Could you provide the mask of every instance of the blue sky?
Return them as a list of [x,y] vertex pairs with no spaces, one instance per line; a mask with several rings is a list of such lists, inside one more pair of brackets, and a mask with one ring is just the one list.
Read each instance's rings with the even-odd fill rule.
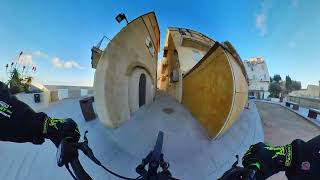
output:
[[35,65],[38,71],[34,75],[35,81],[46,84],[92,85],[94,76],[94,69],[91,69],[91,47],[97,43],[103,35],[113,37],[126,23],[118,24],[114,18],[118,13],[125,12],[129,21],[149,11],[155,11],[161,31],[161,44],[163,44],[166,28],[172,26],[189,28],[201,32],[218,41],[227,40],[231,41],[243,59],[255,56],[262,56],[266,59],[270,74],[290,75],[293,79],[301,81],[304,88],[308,84],[317,84],[320,79],[320,34],[320,1],[314,0],[307,1],[293,0],[284,0],[280,1],[270,0],[263,1],[253,0],[233,1],[235,0],[215,1],[211,0],[205,1],[140,1],[135,2],[131,1],[39,1],[0,1],[0,78],[5,79],[6,75],[4,65],[10,62],[23,50],[26,63]]

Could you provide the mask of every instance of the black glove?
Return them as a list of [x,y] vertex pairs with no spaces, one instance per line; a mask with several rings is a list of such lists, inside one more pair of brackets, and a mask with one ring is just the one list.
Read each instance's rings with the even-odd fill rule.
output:
[[58,119],[47,117],[45,118],[44,125],[43,133],[45,137],[45,138],[49,139],[58,147],[63,138],[69,138],[73,141],[78,142],[80,138],[80,132],[77,126],[76,122],[69,118],[67,119]]
[[259,143],[251,146],[249,150],[247,151],[242,160],[242,163],[245,168],[252,168],[252,166],[255,166],[255,169],[258,169],[257,174],[257,180],[263,179],[267,179],[270,176],[279,172],[279,171],[283,171],[288,170],[292,163],[292,148],[291,144],[282,146],[278,146],[274,147],[261,142]]

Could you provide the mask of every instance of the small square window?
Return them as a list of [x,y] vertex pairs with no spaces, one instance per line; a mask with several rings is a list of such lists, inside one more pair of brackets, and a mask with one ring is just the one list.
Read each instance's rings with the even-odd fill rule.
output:
[[199,62],[201,60],[202,56],[199,51],[194,50],[192,51],[193,53],[193,59],[197,62]]
[[167,57],[168,51],[169,50],[165,49],[163,55],[163,57]]

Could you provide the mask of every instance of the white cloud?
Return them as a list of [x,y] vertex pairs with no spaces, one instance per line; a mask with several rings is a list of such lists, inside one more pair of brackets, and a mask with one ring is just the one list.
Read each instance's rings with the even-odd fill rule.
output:
[[267,18],[266,14],[260,14],[256,16],[256,28],[260,31],[260,35],[263,36],[265,36],[267,33],[267,27],[266,22]]
[[46,58],[50,57],[48,56],[49,55],[39,50],[35,51],[34,50],[33,55],[36,56]]
[[76,61],[72,60],[66,61],[61,60],[57,57],[56,57],[54,58],[53,58],[51,62],[55,67],[65,69],[77,68],[78,69],[83,69],[83,67],[79,65]]
[[30,54],[23,54],[18,58],[17,63],[25,66],[30,66],[34,64],[33,61],[33,56]]
[[290,41],[288,44],[289,48],[295,48],[296,46],[296,42],[294,41]]
[[258,30],[260,35],[264,37],[265,36],[267,35],[268,31],[267,23],[269,10],[272,7],[265,1],[264,0],[261,4],[261,8],[259,12],[256,16],[256,20],[255,25]]

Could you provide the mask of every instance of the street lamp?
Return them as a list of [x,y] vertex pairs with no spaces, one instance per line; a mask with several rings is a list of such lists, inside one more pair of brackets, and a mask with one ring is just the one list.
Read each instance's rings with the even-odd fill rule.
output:
[[116,19],[119,24],[121,21],[125,19],[128,25],[128,21],[124,13],[121,13],[117,15],[115,19]]

